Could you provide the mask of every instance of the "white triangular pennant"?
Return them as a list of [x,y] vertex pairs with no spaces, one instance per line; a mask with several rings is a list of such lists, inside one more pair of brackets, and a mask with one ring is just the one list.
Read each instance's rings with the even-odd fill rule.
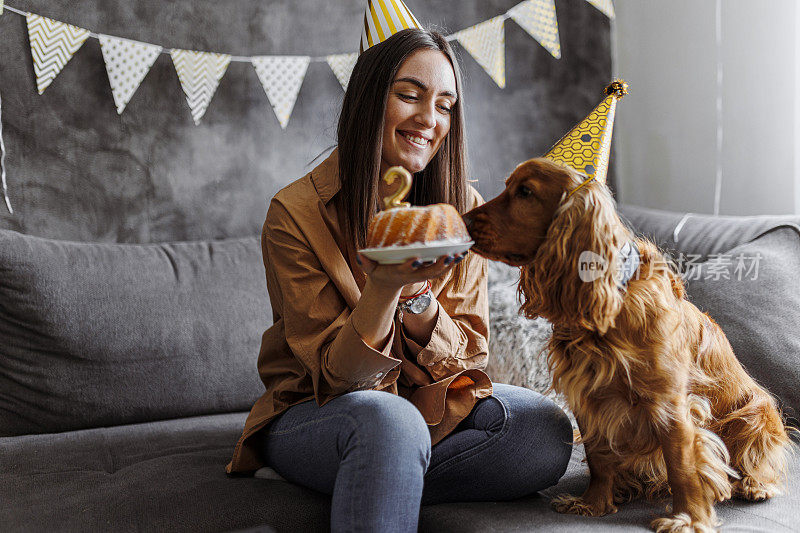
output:
[[30,44],[39,95],[48,87],[75,53],[90,35],[89,31],[75,26],[57,21],[31,13],[27,13],[26,17]]
[[231,60],[231,55],[178,49],[172,49],[170,53],[193,117],[195,124],[199,124],[200,120],[204,114]]
[[355,65],[358,59],[359,53],[347,53],[345,54],[339,54],[329,55],[325,58],[327,62],[343,88],[346,91],[350,76]]
[[100,34],[98,38],[101,48],[118,114],[121,114],[162,50],[161,46]]
[[250,58],[253,65],[282,128],[285,129],[288,124],[295,102],[311,59],[309,56],[259,56]]
[[504,16],[499,16],[452,34],[475,59],[501,88],[505,87],[504,33],[503,28]]
[[611,0],[587,0],[587,2],[591,4],[611,19],[615,19],[615,14],[613,5]]
[[510,9],[507,13],[510,17],[556,58],[560,58],[561,54],[555,5],[554,0],[526,0]]

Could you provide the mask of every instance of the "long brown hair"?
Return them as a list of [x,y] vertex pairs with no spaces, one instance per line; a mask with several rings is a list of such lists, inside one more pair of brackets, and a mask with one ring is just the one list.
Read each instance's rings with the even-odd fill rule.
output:
[[[457,100],[451,109],[449,131],[434,157],[423,170],[414,174],[412,188],[406,200],[418,206],[449,202],[463,215],[469,208],[468,199],[466,142],[464,128],[462,82],[457,60],[447,40],[439,32],[419,29],[405,29],[361,53],[351,75],[344,98],[337,130],[339,170],[341,189],[337,205],[342,211],[347,239],[359,249],[365,246],[369,221],[380,208],[378,194],[385,114],[390,86],[403,62],[418,49],[440,50],[449,59],[455,75]],[[466,261],[454,266],[454,278],[458,288],[464,283]]]

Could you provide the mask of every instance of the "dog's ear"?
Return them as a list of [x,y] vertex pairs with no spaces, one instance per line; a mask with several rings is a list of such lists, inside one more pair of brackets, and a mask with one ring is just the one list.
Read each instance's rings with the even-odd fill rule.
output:
[[613,326],[622,306],[622,295],[616,283],[619,249],[631,235],[617,217],[614,201],[607,187],[603,183],[590,182],[576,191],[569,199],[563,200],[549,227],[545,241],[539,249],[532,264],[522,268],[519,292],[527,299],[521,309],[527,317],[543,316],[554,322],[571,324],[604,334]]

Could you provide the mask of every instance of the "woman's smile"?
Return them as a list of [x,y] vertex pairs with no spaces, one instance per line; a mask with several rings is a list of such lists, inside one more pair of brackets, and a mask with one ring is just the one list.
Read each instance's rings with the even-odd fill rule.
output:
[[429,140],[421,136],[415,135],[411,133],[403,131],[398,131],[398,134],[408,142],[412,146],[416,148],[422,149],[427,148],[430,142]]

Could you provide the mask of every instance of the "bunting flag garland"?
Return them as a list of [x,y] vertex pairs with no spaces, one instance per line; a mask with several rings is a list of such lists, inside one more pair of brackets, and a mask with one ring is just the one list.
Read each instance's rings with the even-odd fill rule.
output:
[[[297,56],[259,56],[247,57],[179,49],[165,49],[157,45],[101,34],[12,7],[0,0],[0,16],[6,10],[26,17],[30,45],[38,93],[42,94],[90,36],[99,40],[117,112],[121,115],[160,53],[170,54],[196,126],[200,123],[231,61],[250,62],[254,67],[282,129],[286,129],[310,62],[326,61],[345,92],[360,52],[334,54],[321,57]],[[457,40],[500,87],[505,88],[504,21],[510,17],[556,58],[562,57],[554,0],[523,0],[503,14],[447,36],[446,40]],[[422,27],[402,0],[369,0],[361,36],[361,51],[405,27]],[[610,133],[610,128],[608,135],[598,140],[602,154],[582,168],[587,173],[598,168],[595,178],[604,179]],[[2,137],[2,121],[0,117],[0,180],[7,209],[13,214],[6,185],[5,148]],[[615,17],[612,0],[585,0],[611,19]],[[613,99],[600,105],[596,111],[609,121],[613,120],[616,103]],[[566,136],[566,140],[573,141],[579,130],[575,129]],[[551,156],[566,158],[554,145]],[[580,143],[593,133],[580,130]],[[603,122],[601,115],[596,121]]]
[[100,44],[118,114],[121,114],[162,50],[161,46],[100,34],[98,38]]
[[561,53],[557,19],[554,0],[526,0],[512,8],[507,12],[510,17],[556,58],[561,58]]
[[212,98],[222,77],[227,69],[231,59],[231,55],[206,52],[202,52],[178,49],[172,49],[170,53],[180,81],[187,99],[195,124],[198,125]]
[[31,13],[26,14],[29,38],[37,84],[38,91],[41,95],[90,35],[89,31],[75,26],[57,21]]
[[611,0],[585,0],[591,4],[611,19],[615,19],[615,13],[613,5]]
[[455,33],[452,37],[456,38],[492,78],[499,87],[504,88],[505,84],[504,30],[503,25],[506,16],[498,16],[491,19]]
[[252,63],[270,102],[283,130],[287,127],[297,97],[311,59],[310,56],[259,56],[252,58]]
[[327,55],[326,61],[337,78],[344,90],[346,91],[350,76],[359,56],[359,53],[347,53],[343,54]]
[[[122,113],[161,52],[171,55],[195,123],[199,124],[230,61],[252,62],[282,128],[286,128],[310,62],[325,60],[345,91],[359,55],[358,52],[327,55],[323,57],[295,56],[273,56],[235,57],[225,54],[177,49],[165,50],[160,46],[112,36],[92,33],[88,30],[5,5],[5,0],[0,0],[0,15],[4,9],[26,17],[38,93],[42,94],[89,36],[99,39],[118,115]],[[500,87],[505,88],[504,21],[510,17],[556,58],[561,58],[560,40],[554,0],[523,0],[503,14],[447,36],[447,40],[458,40]],[[361,33],[361,49],[382,40],[402,28],[422,26],[402,0],[369,0]],[[612,0],[585,0],[610,18],[615,17]]]

